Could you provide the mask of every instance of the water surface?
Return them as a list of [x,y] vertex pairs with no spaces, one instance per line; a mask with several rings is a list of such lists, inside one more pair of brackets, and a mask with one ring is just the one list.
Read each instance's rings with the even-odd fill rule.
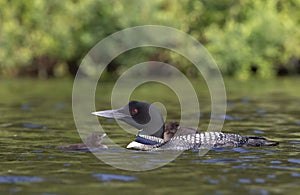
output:
[[[175,160],[161,168],[144,172],[134,172],[119,170],[104,163],[88,152],[63,151],[55,149],[55,146],[77,143],[81,142],[75,127],[72,114],[71,101],[72,80],[35,81],[31,80],[1,80],[0,87],[0,160],[0,194],[110,194],[114,193],[131,194],[210,194],[217,195],[238,193],[267,195],[272,194],[298,194],[300,189],[300,107],[299,78],[267,80],[238,81],[227,79],[226,84],[228,103],[227,113],[224,117],[225,121],[223,132],[238,133],[244,135],[253,135],[266,137],[280,142],[279,147],[243,148],[210,150],[205,156],[200,156],[194,151],[186,151]],[[178,120],[180,116],[178,101],[173,93],[168,93],[159,86],[155,85],[140,87],[131,98],[146,101],[160,101],[165,104],[168,111],[167,120]],[[201,113],[191,113],[191,115],[200,117],[199,129],[205,130],[210,119],[210,100],[205,84],[194,82],[200,99]],[[108,136],[121,146],[125,147],[135,136],[121,130],[113,120],[99,119],[103,126],[107,131]],[[109,93],[113,83],[107,83],[97,90],[97,109],[109,109]],[[139,157],[139,152],[134,152],[132,160]],[[152,161],[159,161],[158,157]]]

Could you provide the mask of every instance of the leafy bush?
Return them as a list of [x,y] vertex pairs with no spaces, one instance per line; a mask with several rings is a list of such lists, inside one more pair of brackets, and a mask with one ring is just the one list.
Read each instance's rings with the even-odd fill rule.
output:
[[241,21],[237,21],[234,17],[230,17],[222,29],[220,26],[213,25],[209,26],[205,32],[208,42],[206,46],[212,53],[215,57],[220,67],[226,74],[233,75],[243,79],[248,78],[253,73],[257,72],[258,75],[262,77],[270,77],[275,75],[275,71],[274,67],[287,63],[292,56],[300,56],[299,49],[299,39],[295,38],[299,35],[299,29],[292,15],[288,15],[285,11],[278,11],[277,5],[276,1],[254,1],[252,5],[248,8],[240,9],[241,11],[247,9],[246,14],[242,13],[246,17]]
[[[174,27],[189,33],[206,46],[216,60],[223,73],[245,79],[249,77],[255,72],[258,77],[271,77],[275,75],[276,68],[281,67],[290,68],[288,64],[294,59],[300,60],[300,30],[299,26],[300,20],[300,0],[282,1],[255,1],[251,0],[239,1],[226,0],[220,1],[203,0],[199,1],[189,0],[184,1],[158,0],[149,1],[133,0],[116,0],[112,1],[102,0],[68,1],[53,0],[49,1],[32,0],[28,1],[17,0],[13,1],[4,0],[0,2],[0,75],[17,76],[24,74],[37,75],[41,77],[64,75],[68,72],[75,74],[82,57],[99,41],[105,37],[119,30],[136,25],[156,24]],[[129,52],[119,57],[111,64],[108,73],[118,74],[120,67],[126,67],[145,60],[159,60],[171,62],[184,72],[193,72],[191,64],[180,56],[171,52],[160,50],[143,49]]]

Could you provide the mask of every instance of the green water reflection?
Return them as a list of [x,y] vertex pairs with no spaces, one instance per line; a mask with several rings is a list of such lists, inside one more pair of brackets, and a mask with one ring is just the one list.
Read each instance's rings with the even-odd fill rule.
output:
[[[0,85],[0,160],[0,194],[111,194],[115,193],[130,194],[224,194],[242,193],[249,194],[298,194],[300,189],[300,100],[300,78],[291,78],[269,81],[263,80],[239,81],[227,79],[225,83],[228,101],[227,113],[223,131],[245,135],[263,136],[281,142],[278,147],[223,149],[209,151],[204,157],[199,157],[195,152],[187,151],[174,161],[161,168],[152,171],[142,172],[130,172],[116,169],[98,160],[93,154],[86,152],[76,152],[55,150],[55,146],[81,142],[74,124],[71,105],[72,81],[68,80],[36,81],[32,80],[1,80]],[[178,100],[174,94],[164,87],[156,84],[150,84],[137,89],[131,98],[146,101],[160,101],[166,106],[168,113],[167,120],[178,120],[180,116]],[[200,100],[200,107],[201,111],[199,128],[205,130],[209,121],[210,113],[210,97],[204,83],[198,83],[194,81]],[[133,135],[127,133],[120,129],[114,121],[99,119],[105,129],[109,129],[108,136],[123,147],[133,139]],[[97,109],[109,109],[109,100],[112,83],[107,83],[97,90]],[[199,113],[191,113],[191,117],[199,116]]]

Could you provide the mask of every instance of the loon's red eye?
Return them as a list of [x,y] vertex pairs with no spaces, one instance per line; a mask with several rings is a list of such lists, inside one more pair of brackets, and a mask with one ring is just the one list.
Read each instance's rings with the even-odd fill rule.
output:
[[132,109],[132,114],[134,115],[138,113],[138,109],[134,108],[136,109]]

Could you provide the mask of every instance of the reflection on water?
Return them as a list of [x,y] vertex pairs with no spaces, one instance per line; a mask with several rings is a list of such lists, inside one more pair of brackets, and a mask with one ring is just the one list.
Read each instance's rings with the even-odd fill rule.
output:
[[[139,194],[143,193],[148,194],[158,193],[165,194],[183,193],[196,194],[225,194],[240,193],[265,195],[272,194],[297,194],[300,189],[300,102],[299,85],[295,85],[300,80],[295,78],[287,80],[239,82],[228,80],[226,83],[228,99],[228,113],[223,116],[211,116],[225,119],[224,132],[261,136],[280,142],[280,146],[274,147],[253,148],[213,149],[203,156],[199,156],[197,151],[185,151],[175,160],[163,167],[152,171],[140,172],[131,172],[116,169],[100,161],[92,154],[86,151],[68,151],[56,150],[55,146],[79,143],[81,142],[74,125],[71,106],[71,95],[72,81],[43,81],[39,83],[32,81],[2,81],[0,91],[0,149],[1,165],[0,176],[0,194],[95,194],[118,193]],[[170,97],[165,93],[151,93],[155,85],[146,90],[140,90],[133,94],[133,98],[145,101],[161,100],[166,106],[168,113],[167,120],[178,120],[180,116],[176,98]],[[135,137],[120,129],[113,120],[99,119],[106,130],[108,136],[123,148]],[[200,129],[205,130],[209,121],[210,114],[209,95],[198,85],[201,113],[192,113],[191,116],[200,117]],[[96,104],[98,109],[107,109],[109,98],[98,95]],[[131,155],[132,163],[146,152],[132,151]],[[161,163],[160,152],[156,158],[149,159],[149,163]],[[96,94],[105,94],[104,89],[109,91],[111,83],[102,88]],[[117,154],[121,151],[111,148]]]
[[137,180],[137,177],[131,176],[118,175],[112,174],[93,174],[91,175],[101,181],[109,181],[116,180],[129,182],[127,181],[133,181]]
[[15,176],[17,175],[13,176],[12,175],[10,176],[0,176],[0,183],[6,183],[13,184],[25,182],[39,182],[43,181],[43,179],[38,177],[21,176]]

